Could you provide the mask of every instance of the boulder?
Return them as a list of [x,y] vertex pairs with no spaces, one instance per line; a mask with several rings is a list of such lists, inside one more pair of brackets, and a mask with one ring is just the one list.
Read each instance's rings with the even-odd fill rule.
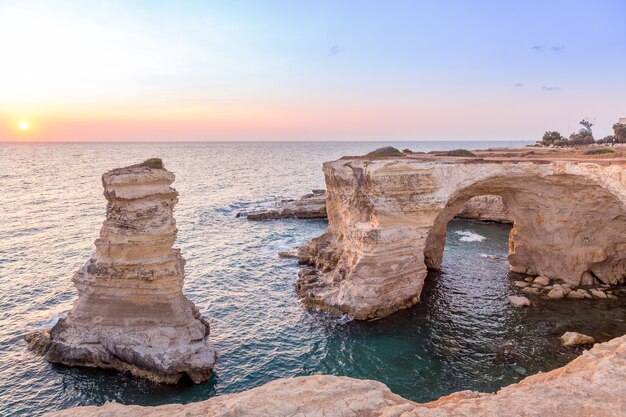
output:
[[599,289],[591,289],[590,292],[593,296],[598,298],[605,299],[607,298],[607,294],[603,291]]
[[559,284],[555,284],[552,288],[547,294],[548,297],[552,299],[563,299],[566,295],[568,292],[563,286]]
[[560,338],[561,342],[563,346],[571,346],[591,344],[595,343],[595,339],[593,337],[585,335],[580,333],[574,332],[565,332]]
[[540,276],[542,275],[538,276],[534,279],[533,283],[543,286],[549,285],[550,281],[550,279],[544,276]]
[[521,296],[508,296],[508,299],[511,304],[517,307],[519,307],[530,306],[531,304],[530,300],[528,298]]

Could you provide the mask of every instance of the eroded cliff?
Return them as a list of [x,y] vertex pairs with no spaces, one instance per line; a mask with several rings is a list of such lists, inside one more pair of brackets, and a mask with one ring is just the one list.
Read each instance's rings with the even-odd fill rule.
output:
[[208,343],[209,325],[201,316],[194,304],[182,294],[185,262],[178,249],[172,249],[177,233],[173,210],[178,194],[171,186],[175,175],[156,164],[157,168],[144,165],[138,165],[112,170],[103,175],[104,194],[108,202],[106,217],[95,245],[96,251],[90,260],[74,274],[73,281],[78,291],[78,297],[69,313],[48,332],[43,331],[28,335],[26,340],[44,355],[46,360],[71,366],[85,366],[117,369],[159,382],[175,383],[185,374],[198,383],[209,377],[216,358],[215,351]]

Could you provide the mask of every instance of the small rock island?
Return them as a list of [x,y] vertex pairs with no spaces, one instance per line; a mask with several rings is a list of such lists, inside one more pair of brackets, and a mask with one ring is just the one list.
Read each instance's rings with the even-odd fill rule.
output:
[[192,302],[182,294],[185,261],[179,250],[172,247],[178,233],[172,209],[178,200],[178,192],[170,186],[175,178],[173,173],[166,170],[159,159],[152,159],[140,164],[112,170],[101,176],[105,196],[108,202],[105,221],[102,226],[93,257],[74,274],[73,281],[78,291],[78,298],[66,317],[60,319],[49,332],[45,330],[29,334],[26,341],[50,362],[74,366],[84,366],[115,369],[158,382],[176,383],[185,375],[198,384],[210,376],[216,357],[216,352],[208,342],[209,326]]

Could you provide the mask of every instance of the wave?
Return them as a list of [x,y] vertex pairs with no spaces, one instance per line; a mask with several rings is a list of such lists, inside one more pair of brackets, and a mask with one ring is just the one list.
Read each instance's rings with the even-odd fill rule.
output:
[[487,238],[483,236],[473,232],[464,230],[465,231],[455,231],[455,233],[461,236],[459,240],[465,242],[481,242],[487,239]]

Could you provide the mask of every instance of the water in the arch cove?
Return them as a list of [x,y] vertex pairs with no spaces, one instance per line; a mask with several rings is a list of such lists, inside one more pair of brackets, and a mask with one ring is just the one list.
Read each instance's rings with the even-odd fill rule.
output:
[[[203,400],[215,395],[242,391],[282,377],[323,373],[381,380],[396,393],[415,401],[427,401],[461,389],[492,391],[530,374],[559,367],[580,353],[580,349],[562,349],[557,338],[566,330],[576,330],[603,340],[625,333],[626,306],[619,301],[583,301],[544,302],[527,309],[516,309],[508,303],[506,296],[517,292],[507,275],[507,242],[510,226],[456,221],[450,222],[441,272],[429,274],[421,304],[382,320],[364,323],[304,310],[293,289],[298,267],[295,261],[277,258],[277,252],[303,243],[325,231],[325,221],[284,220],[256,222],[234,217],[239,210],[298,196],[322,185],[321,162],[350,154],[363,154],[381,145],[369,143],[223,144],[132,144],[0,145],[0,159],[5,170],[0,173],[0,211],[4,216],[0,226],[0,308],[0,415],[35,415],[80,404],[101,404],[106,400],[146,405]],[[50,365],[27,350],[22,338],[28,330],[52,324],[51,319],[69,308],[76,294],[70,280],[74,271],[88,260],[106,209],[99,176],[108,169],[136,162],[159,155],[177,178],[173,185],[181,196],[175,212],[179,230],[177,245],[187,260],[185,292],[212,324],[211,340],[219,350],[218,365],[211,380],[203,384],[158,385],[115,372]],[[417,150],[460,147],[458,143],[404,143],[397,146]],[[473,148],[498,144],[468,143],[462,147]]]

